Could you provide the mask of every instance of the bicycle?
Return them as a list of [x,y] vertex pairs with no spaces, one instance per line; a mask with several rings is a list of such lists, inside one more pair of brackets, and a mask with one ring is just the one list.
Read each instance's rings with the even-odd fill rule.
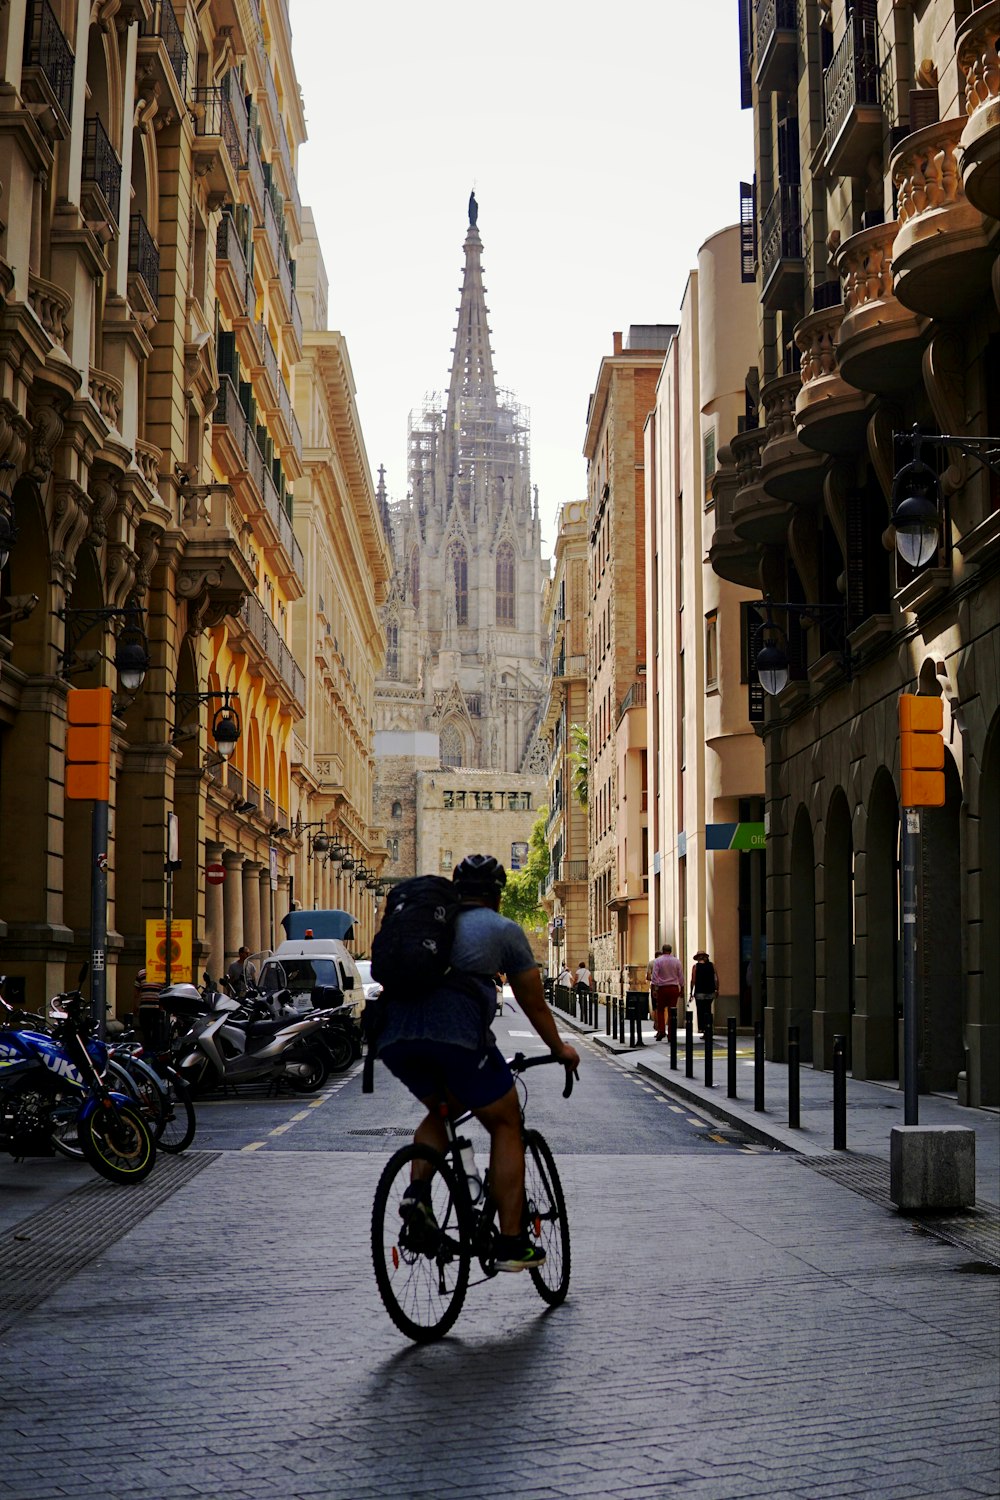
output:
[[[417,1343],[429,1342],[446,1334],[459,1317],[469,1285],[472,1260],[477,1259],[487,1281],[496,1275],[496,1209],[489,1195],[488,1172],[475,1202],[462,1160],[459,1127],[472,1117],[472,1110],[453,1117],[443,1103],[441,1113],[449,1143],[445,1154],[414,1142],[396,1152],[384,1167],[375,1193],[371,1229],[375,1276],[382,1300],[395,1327]],[[527,1090],[521,1076],[530,1067],[562,1062],[553,1056],[527,1058],[520,1051],[508,1062],[523,1091],[521,1116],[525,1153],[526,1225],[534,1240],[546,1250],[545,1262],[527,1270],[541,1298],[552,1308],[566,1299],[571,1270],[570,1240],[564,1195],[551,1149],[539,1132],[524,1126]],[[400,1215],[401,1198],[410,1184],[412,1165],[419,1161],[431,1166],[430,1199],[435,1223]],[[563,1097],[571,1095],[575,1074],[565,1063],[567,1073]]]

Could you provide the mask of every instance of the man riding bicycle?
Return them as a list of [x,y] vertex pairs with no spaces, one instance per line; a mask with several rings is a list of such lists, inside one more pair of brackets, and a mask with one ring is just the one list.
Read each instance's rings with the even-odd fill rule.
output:
[[[421,1101],[428,1112],[413,1134],[415,1142],[444,1153],[448,1139],[437,1108],[443,1098],[454,1115],[470,1109],[491,1136],[490,1193],[499,1215],[496,1269],[513,1273],[544,1262],[545,1251],[530,1241],[524,1222],[524,1153],[519,1105],[511,1071],[496,1045],[490,1025],[496,1010],[495,973],[504,972],[521,1009],[553,1056],[574,1069],[580,1064],[577,1050],[561,1041],[554,1018],[544,998],[540,972],[522,928],[498,912],[507,872],[493,856],[481,854],[467,856],[453,872],[462,908],[456,918],[450,971],[430,996],[387,1001],[377,1050],[381,1060]],[[432,1221],[428,1164],[416,1162],[399,1211],[408,1217],[423,1216]]]

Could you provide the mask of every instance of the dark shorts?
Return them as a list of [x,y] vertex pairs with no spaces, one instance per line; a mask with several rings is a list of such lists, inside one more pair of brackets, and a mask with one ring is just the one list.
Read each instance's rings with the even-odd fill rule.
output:
[[476,1110],[494,1103],[505,1095],[513,1086],[513,1076],[507,1063],[495,1045],[484,1054],[455,1044],[429,1041],[397,1041],[389,1044],[379,1052],[380,1059],[399,1080],[421,1101],[449,1090],[467,1109]]

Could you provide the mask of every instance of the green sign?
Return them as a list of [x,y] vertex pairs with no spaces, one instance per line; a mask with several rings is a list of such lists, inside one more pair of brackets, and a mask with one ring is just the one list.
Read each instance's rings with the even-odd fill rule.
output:
[[765,827],[763,822],[706,824],[706,850],[734,850],[745,852],[764,849],[766,842]]

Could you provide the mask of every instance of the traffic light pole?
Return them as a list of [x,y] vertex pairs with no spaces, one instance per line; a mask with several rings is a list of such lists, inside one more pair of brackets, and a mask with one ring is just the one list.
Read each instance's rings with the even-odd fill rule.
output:
[[921,822],[919,809],[904,808],[901,838],[901,878],[903,966],[903,1046],[904,1068],[904,1125],[913,1126],[919,1124],[918,1091],[917,961],[918,904],[919,898],[917,871],[920,854]]
[[106,1010],[107,980],[106,961],[107,933],[107,878],[108,800],[95,799],[92,803],[92,874],[91,897],[91,1001],[93,1018],[99,1037],[104,1038],[106,1029]]

